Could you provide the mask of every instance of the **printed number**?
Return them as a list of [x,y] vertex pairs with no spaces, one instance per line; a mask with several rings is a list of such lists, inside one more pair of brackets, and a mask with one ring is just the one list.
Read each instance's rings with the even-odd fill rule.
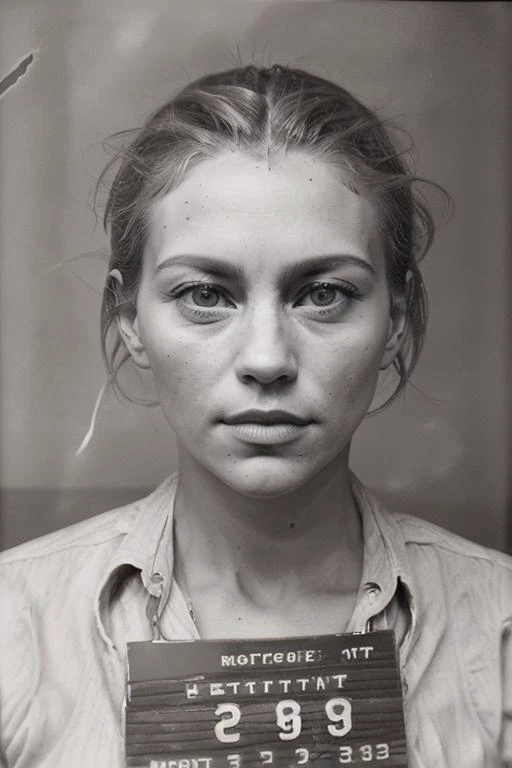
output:
[[278,734],[280,739],[286,741],[292,740],[296,738],[300,735],[302,722],[300,714],[301,708],[299,704],[293,700],[281,700],[276,706],[276,723],[282,732]]
[[[238,705],[229,703],[224,703],[219,705],[215,711],[215,715],[222,718],[215,726],[214,729],[215,734],[218,740],[223,743],[234,743],[239,741],[240,737],[240,733],[226,733],[226,729],[235,727],[239,723],[241,715],[240,708]],[[223,717],[223,715],[227,715],[227,717]]]
[[381,743],[376,745],[376,760],[384,760],[389,759],[390,755],[389,749],[389,745],[386,743]]
[[229,767],[232,768],[240,768],[241,762],[241,755],[238,753],[233,753],[235,754],[231,754],[227,755],[227,759],[229,763]]
[[297,757],[297,765],[303,765],[307,763],[309,759],[309,752],[307,749],[303,748],[299,748],[295,750],[295,753]]
[[263,765],[267,765],[272,764],[273,760],[273,752],[271,751],[260,751],[259,756],[260,754],[261,764]]
[[[390,758],[389,744],[385,743],[380,743],[375,746],[375,753],[372,744],[367,744],[359,746],[359,752],[362,762],[371,762],[373,759],[378,760],[386,760]],[[353,762],[353,748],[350,746],[339,746],[339,763],[344,764],[348,764]]]
[[331,722],[327,727],[329,732],[332,736],[339,737],[345,736],[352,728],[352,721],[351,702],[345,698],[339,697],[328,700],[325,706],[327,716]]
[[[301,709],[299,702],[290,699],[278,702],[276,706],[276,723],[280,731],[279,738],[284,741],[290,741],[295,739],[300,735],[302,726]],[[327,727],[329,733],[335,737],[343,737],[352,730],[352,710],[351,703],[347,698],[337,697],[327,701],[325,705],[325,711],[330,723]],[[215,709],[215,715],[221,718],[214,726],[215,735],[218,741],[226,744],[235,743],[240,740],[240,733],[236,732],[228,733],[228,729],[233,729],[239,724],[241,717],[241,710],[237,704],[229,703],[222,703]],[[389,747],[387,743],[377,744],[375,758],[380,760],[389,759]],[[373,750],[371,745],[361,745],[360,750],[361,761],[372,761]],[[303,754],[306,750],[297,753],[300,760],[299,765],[305,764],[310,757]],[[272,763],[272,754],[267,752],[263,752],[259,755],[266,758],[263,765]],[[340,751],[340,762],[351,762],[348,753]],[[229,768],[240,768],[237,764]]]

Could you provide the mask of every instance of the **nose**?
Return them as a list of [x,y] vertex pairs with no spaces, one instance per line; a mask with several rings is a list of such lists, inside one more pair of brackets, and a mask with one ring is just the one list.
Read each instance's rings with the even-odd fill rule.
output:
[[264,305],[250,313],[244,326],[241,330],[240,347],[236,362],[236,373],[239,379],[246,384],[257,383],[263,385],[292,382],[297,376],[298,368],[292,329],[288,325],[278,307],[271,307]]

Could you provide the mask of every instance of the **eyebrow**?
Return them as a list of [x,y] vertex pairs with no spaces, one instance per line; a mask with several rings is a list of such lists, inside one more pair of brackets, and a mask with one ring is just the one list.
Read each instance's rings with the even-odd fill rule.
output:
[[[361,267],[375,277],[375,269],[365,258],[351,254],[326,254],[300,260],[284,268],[282,276],[286,279],[294,279],[298,277],[311,277],[346,264],[351,264]],[[244,272],[238,267],[221,259],[197,254],[172,256],[165,259],[156,267],[154,274],[158,274],[166,269],[178,266],[194,267],[214,276],[241,280]]]
[[195,254],[190,255],[180,255],[167,258],[157,265],[155,270],[155,274],[159,274],[163,270],[177,266],[181,266],[194,267],[214,276],[223,277],[238,278],[242,278],[242,270],[228,262],[216,258]]
[[301,260],[294,263],[285,268],[284,272],[287,278],[302,277],[310,277],[346,264],[351,264],[361,267],[373,275],[375,275],[375,270],[372,264],[362,257],[350,254],[327,254]]

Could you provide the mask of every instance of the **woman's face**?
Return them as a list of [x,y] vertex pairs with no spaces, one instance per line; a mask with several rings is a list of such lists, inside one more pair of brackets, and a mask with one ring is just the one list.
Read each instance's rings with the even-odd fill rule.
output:
[[274,159],[271,166],[242,154],[227,153],[197,165],[179,186],[153,205],[135,318],[122,317],[121,330],[136,364],[151,368],[163,412],[176,433],[182,458],[200,465],[230,487],[246,495],[275,497],[298,489],[343,454],[347,458],[352,435],[370,406],[379,370],[392,362],[400,343],[404,313],[391,310],[384,262],[371,203],[343,186],[340,172],[300,152]]

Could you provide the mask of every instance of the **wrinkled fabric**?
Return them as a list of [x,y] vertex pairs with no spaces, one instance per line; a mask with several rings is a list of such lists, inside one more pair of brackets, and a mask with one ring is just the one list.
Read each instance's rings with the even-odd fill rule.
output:
[[[12,549],[0,556],[1,626],[0,636],[1,763],[9,768],[122,768],[124,764],[124,708],[127,642],[153,639],[150,617],[154,614],[165,639],[199,638],[183,596],[173,578],[173,511],[176,477],[169,478],[149,497]],[[389,514],[354,478],[353,489],[362,520],[364,543],[363,577],[352,618],[340,631],[393,628],[398,639],[410,768],[496,768],[512,766],[512,557],[481,547],[415,517]]]

